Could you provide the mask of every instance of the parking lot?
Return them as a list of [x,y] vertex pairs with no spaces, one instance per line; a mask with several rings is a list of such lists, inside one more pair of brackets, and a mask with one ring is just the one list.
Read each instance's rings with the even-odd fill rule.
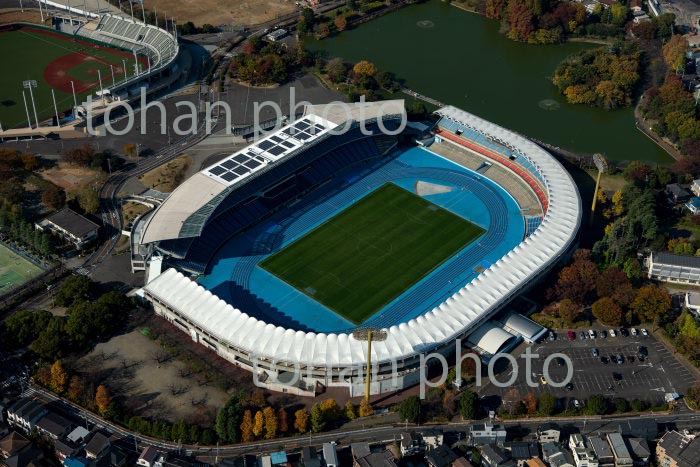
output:
[[[628,400],[639,399],[655,403],[663,401],[664,394],[676,392],[682,394],[697,381],[694,375],[684,366],[659,342],[651,335],[645,337],[641,335],[624,337],[619,335],[602,339],[598,333],[595,339],[581,339],[578,330],[573,341],[569,340],[566,330],[559,330],[555,341],[546,340],[529,346],[532,353],[540,356],[532,361],[531,380],[537,383],[535,388],[527,385],[525,371],[525,360],[519,357],[529,345],[521,344],[512,353],[518,361],[518,376],[514,386],[502,389],[486,382],[480,391],[481,395],[503,395],[513,387],[518,389],[522,397],[531,392],[537,395],[547,391],[564,400],[568,407],[575,399],[586,399],[592,394],[603,394],[611,398],[622,397]],[[544,361],[550,354],[563,353],[571,360],[573,368],[572,388],[556,387],[542,382]],[[564,380],[567,370],[566,364],[559,366],[555,360],[549,364],[549,374],[552,381],[559,382]],[[514,370],[509,366],[496,377],[502,382],[507,381]],[[639,355],[640,346],[645,347],[647,355],[640,362]],[[624,356],[624,363],[616,363],[617,354]],[[593,348],[598,350],[598,357],[593,356]],[[601,357],[605,358],[608,362],[601,361]]]

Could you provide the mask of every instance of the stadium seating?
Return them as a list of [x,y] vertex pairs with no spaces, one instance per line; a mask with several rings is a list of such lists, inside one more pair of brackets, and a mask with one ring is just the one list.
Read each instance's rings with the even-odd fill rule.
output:
[[101,17],[100,21],[95,30],[89,30],[85,28],[80,28],[77,33],[85,37],[96,40],[121,48],[133,51],[138,54],[147,56],[151,67],[151,72],[168,66],[174,61],[178,53],[178,47],[177,40],[169,32],[155,26],[146,24],[129,18],[107,14]]

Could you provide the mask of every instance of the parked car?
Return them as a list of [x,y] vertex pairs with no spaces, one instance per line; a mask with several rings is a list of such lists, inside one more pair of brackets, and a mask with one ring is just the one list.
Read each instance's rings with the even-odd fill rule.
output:
[[637,336],[638,334],[638,332],[636,328],[631,328],[631,330],[630,331],[632,336]]
[[609,361],[608,357],[604,356],[601,356],[600,359],[603,364],[608,364],[609,362]]
[[573,389],[573,385],[572,383],[568,383],[566,386],[566,388],[568,391],[572,391]]
[[642,336],[647,337],[648,337],[649,334],[646,328],[641,328],[641,332]]
[[614,338],[615,336],[616,338],[616,333],[614,329],[610,329],[609,332],[610,337]]
[[615,372],[614,373],[613,371],[612,376],[615,381],[619,381],[622,380],[622,376],[621,373]]
[[587,339],[588,336],[587,335],[584,331],[580,331],[579,336],[581,340],[583,340]]
[[574,399],[573,402],[574,407],[578,409],[579,408],[580,408],[582,404],[580,403],[578,399]]
[[639,355],[648,356],[648,349],[644,346],[639,346],[637,350]]
[[625,360],[623,355],[621,354],[617,354],[615,357],[617,364],[623,364]]
[[565,363],[564,359],[560,357],[556,357],[554,360],[555,364],[560,367],[565,365]]
[[607,338],[607,331],[603,330],[601,330],[599,334],[599,336],[602,340],[603,339]]
[[569,330],[567,334],[570,341],[576,340],[575,339],[575,333],[571,330]]
[[542,385],[547,385],[547,382],[544,376],[541,376],[540,380]]
[[557,336],[556,335],[553,331],[550,331],[548,337],[550,341],[555,341]]
[[599,350],[597,348],[593,348],[592,351],[593,358],[594,357],[598,357],[599,355]]
[[596,332],[594,330],[590,329],[588,330],[588,334],[591,339],[595,339],[596,337]]
[[623,337],[628,337],[629,333],[628,332],[625,328],[621,328],[620,331],[620,335]]

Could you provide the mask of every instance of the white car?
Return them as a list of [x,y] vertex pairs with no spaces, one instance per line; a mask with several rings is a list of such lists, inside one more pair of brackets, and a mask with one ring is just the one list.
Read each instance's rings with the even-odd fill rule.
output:
[[574,399],[573,402],[574,407],[578,409],[579,408],[581,407],[581,404],[578,399]]
[[631,330],[630,331],[632,336],[637,336],[638,334],[638,332],[636,328],[631,328]]
[[615,330],[614,329],[610,329],[609,332],[609,336],[612,337],[616,337],[617,334]]
[[596,337],[596,332],[594,330],[590,329],[589,328],[588,333],[590,339],[595,339]]
[[645,328],[641,328],[641,334],[645,337],[647,337],[649,335],[647,329]]

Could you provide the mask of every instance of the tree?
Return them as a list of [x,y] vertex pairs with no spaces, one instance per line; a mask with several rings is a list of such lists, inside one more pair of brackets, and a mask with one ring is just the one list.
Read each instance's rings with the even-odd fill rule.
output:
[[574,260],[572,264],[562,269],[559,274],[557,282],[554,289],[554,295],[560,299],[569,299],[576,303],[582,304],[586,302],[591,293],[595,289],[599,273],[597,267],[591,259],[590,251],[586,250],[578,250],[574,255]]
[[325,70],[328,75],[329,79],[334,83],[339,83],[344,82],[347,78],[347,68],[345,62],[340,58],[335,58],[329,61],[328,61],[325,67]]
[[377,71],[376,66],[371,62],[364,60],[355,64],[353,70],[356,76],[365,77],[371,77],[375,75]]
[[398,411],[400,418],[401,422],[407,421],[411,423],[420,423],[420,410],[421,402],[419,396],[409,396],[400,403]]
[[124,145],[123,151],[124,153],[127,157],[135,159],[137,156],[137,152],[138,148],[136,144],[132,143],[131,143]]
[[374,410],[370,402],[365,398],[363,398],[361,403],[360,406],[359,411],[360,417],[366,417],[371,416],[374,414]]
[[280,407],[278,411],[278,415],[279,427],[278,431],[282,434],[288,433],[289,429],[289,423],[287,410],[283,407]]
[[253,428],[253,433],[255,437],[260,437],[263,432],[264,428],[264,416],[262,411],[258,410],[255,415],[254,419]]
[[539,401],[538,405],[540,414],[547,417],[555,414],[556,410],[556,399],[551,393],[547,392],[543,392],[539,397]]
[[248,392],[241,390],[232,394],[225,406],[220,409],[217,415],[215,427],[219,439],[224,442],[235,443],[239,442],[240,438],[240,427],[249,398]]
[[40,164],[39,159],[36,155],[29,153],[25,153],[20,156],[25,170],[29,171],[33,171],[39,168]]
[[617,26],[622,26],[626,23],[629,13],[629,8],[621,3],[613,3],[610,8],[611,16],[612,23]]
[[297,25],[297,29],[298,33],[302,35],[307,34],[313,30],[313,26],[315,21],[315,15],[314,11],[310,8],[304,8],[301,13],[301,17]]
[[632,410],[636,412],[641,412],[645,410],[646,410],[646,403],[643,401],[638,399],[634,399],[630,404]]
[[79,402],[83,394],[84,388],[83,382],[79,376],[75,375],[71,377],[68,388],[68,398],[75,402]]
[[66,335],[64,321],[62,318],[54,317],[48,323],[45,329],[41,331],[37,339],[31,345],[32,350],[41,356],[46,359],[51,359],[62,356],[66,350]]
[[623,398],[619,397],[618,397],[613,400],[613,404],[615,408],[615,412],[620,413],[625,413],[629,411],[629,404],[627,400]]
[[597,281],[596,292],[599,298],[608,297],[612,298],[615,302],[621,306],[628,306],[634,298],[635,292],[632,282],[624,271],[615,266],[610,266],[601,273]]
[[88,277],[80,274],[76,274],[68,277],[58,289],[54,298],[56,305],[61,306],[69,306],[76,302],[85,301],[90,298],[93,288],[93,281]]
[[343,16],[339,16],[335,18],[334,23],[338,31],[344,31],[347,27],[348,23],[346,18]]
[[620,326],[623,322],[623,310],[611,297],[604,297],[594,302],[591,308],[594,316],[602,323],[613,326]]
[[85,212],[90,214],[94,214],[98,212],[100,208],[100,204],[99,193],[94,189],[90,187],[84,187],[78,194],[78,204]]
[[321,401],[320,407],[323,414],[324,421],[327,423],[332,423],[336,422],[340,415],[341,411],[335,399],[331,398]]
[[608,411],[608,401],[606,397],[600,394],[594,394],[589,397],[587,404],[586,410],[587,414],[592,415],[605,415]]
[[665,43],[662,48],[664,60],[671,71],[678,73],[685,70],[686,59],[685,54],[688,47],[688,41],[686,37],[682,35],[673,35],[668,42]]
[[323,412],[319,404],[314,404],[311,411],[311,425],[312,431],[316,433],[320,432],[324,429],[326,424]]
[[279,426],[277,414],[273,408],[268,406],[263,411],[264,420],[265,428],[265,439],[273,439],[277,437],[278,430]]
[[309,412],[305,409],[300,409],[295,412],[295,419],[294,426],[298,431],[300,433],[305,433],[308,431],[309,419]]
[[538,404],[538,399],[534,393],[528,393],[525,398],[524,401],[528,416],[533,416],[537,414]]
[[479,411],[479,396],[474,392],[470,390],[465,390],[467,391],[463,392],[460,400],[460,413],[463,419],[468,420],[472,420],[476,419]]
[[53,185],[48,185],[43,191],[41,195],[42,203],[48,207],[49,209],[56,210],[64,206],[66,201],[66,196],[65,191],[61,188],[57,186]]
[[54,392],[61,394],[65,391],[68,383],[69,377],[67,372],[63,365],[61,360],[56,360],[51,368],[51,387]]
[[700,407],[700,384],[696,383],[694,386],[688,389],[684,397],[685,400],[690,408],[697,411]]
[[112,400],[111,394],[108,388],[103,385],[99,385],[96,392],[95,399],[95,403],[101,415],[104,416],[108,413]]
[[671,320],[671,313],[672,301],[671,297],[667,291],[654,285],[647,285],[639,289],[635,298],[630,307],[631,311],[636,315],[641,322],[650,322],[656,325],[667,322]]
[[557,306],[557,313],[562,322],[562,326],[571,326],[582,316],[582,306],[567,298],[559,302]]
[[240,426],[241,433],[241,437],[244,442],[250,442],[254,440],[255,436],[253,430],[254,425],[253,418],[251,410],[246,410],[243,416],[243,420]]
[[357,418],[358,414],[357,413],[357,408],[349,399],[346,403],[346,411],[345,409],[346,417],[351,421]]
[[521,396],[520,391],[516,388],[512,388],[506,392],[502,399],[503,404],[504,408],[509,414],[513,415],[518,412],[518,405],[521,401]]

